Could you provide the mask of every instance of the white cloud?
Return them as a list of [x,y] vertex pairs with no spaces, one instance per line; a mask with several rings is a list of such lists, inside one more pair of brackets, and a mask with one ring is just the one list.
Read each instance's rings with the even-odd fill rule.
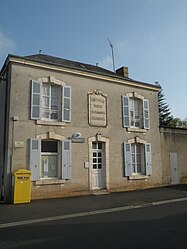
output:
[[8,54],[6,53],[11,53],[14,49],[15,45],[13,41],[12,41],[8,38],[0,31],[0,56],[3,55]]

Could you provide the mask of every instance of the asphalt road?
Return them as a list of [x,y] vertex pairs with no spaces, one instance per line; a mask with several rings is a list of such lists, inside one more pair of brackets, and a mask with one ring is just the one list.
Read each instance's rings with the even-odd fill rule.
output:
[[58,248],[73,249],[141,249],[187,249],[187,201],[173,203],[153,206],[149,206],[127,210],[95,214],[91,213],[85,216],[41,222],[37,223],[16,226],[0,228],[0,249],[13,249],[16,248],[23,249],[54,249]]

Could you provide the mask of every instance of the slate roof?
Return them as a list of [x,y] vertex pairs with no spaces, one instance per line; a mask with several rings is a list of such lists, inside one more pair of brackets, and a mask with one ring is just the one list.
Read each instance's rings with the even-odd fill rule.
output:
[[112,71],[102,68],[101,67],[88,64],[83,63],[81,62],[73,61],[56,57],[43,54],[37,54],[33,55],[27,56],[24,57],[35,61],[47,63],[56,65],[65,67],[77,69],[85,71],[87,71],[104,74],[116,76],[116,73]]
[[[134,79],[125,77],[120,75],[115,72],[108,70],[98,66],[84,63],[70,60],[65,59],[52,56],[44,54],[37,54],[25,56],[21,56],[13,55],[9,54],[7,58],[7,61],[9,57],[18,58],[26,60],[33,61],[46,64],[57,66],[61,66],[67,68],[79,70],[97,74],[100,75],[108,76],[124,80],[124,79],[131,82],[135,82],[141,85],[145,85],[153,87],[158,90],[161,89],[157,86],[153,84],[143,82],[135,80]],[[6,61],[3,67],[0,72],[0,75],[2,72],[4,67],[6,67]]]

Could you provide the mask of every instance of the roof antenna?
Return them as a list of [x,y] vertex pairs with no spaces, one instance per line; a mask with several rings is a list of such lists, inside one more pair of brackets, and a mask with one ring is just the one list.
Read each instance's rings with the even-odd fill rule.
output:
[[115,65],[114,56],[113,45],[108,37],[108,41],[111,48],[112,54],[113,70],[115,73]]
[[42,52],[41,48],[39,51],[39,54],[43,53]]

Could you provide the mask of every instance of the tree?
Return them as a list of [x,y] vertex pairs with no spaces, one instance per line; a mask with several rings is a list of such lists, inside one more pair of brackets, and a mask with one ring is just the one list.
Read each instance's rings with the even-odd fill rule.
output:
[[171,120],[171,125],[172,127],[183,128],[187,128],[187,121],[186,120],[182,120],[179,118],[173,118],[172,122]]
[[161,86],[159,83],[160,82],[155,82],[158,87],[159,85],[160,89],[160,90],[158,94],[158,98],[159,112],[159,118],[160,126],[172,126],[172,123],[173,117],[170,110],[169,105],[165,102],[165,98],[162,87]]

